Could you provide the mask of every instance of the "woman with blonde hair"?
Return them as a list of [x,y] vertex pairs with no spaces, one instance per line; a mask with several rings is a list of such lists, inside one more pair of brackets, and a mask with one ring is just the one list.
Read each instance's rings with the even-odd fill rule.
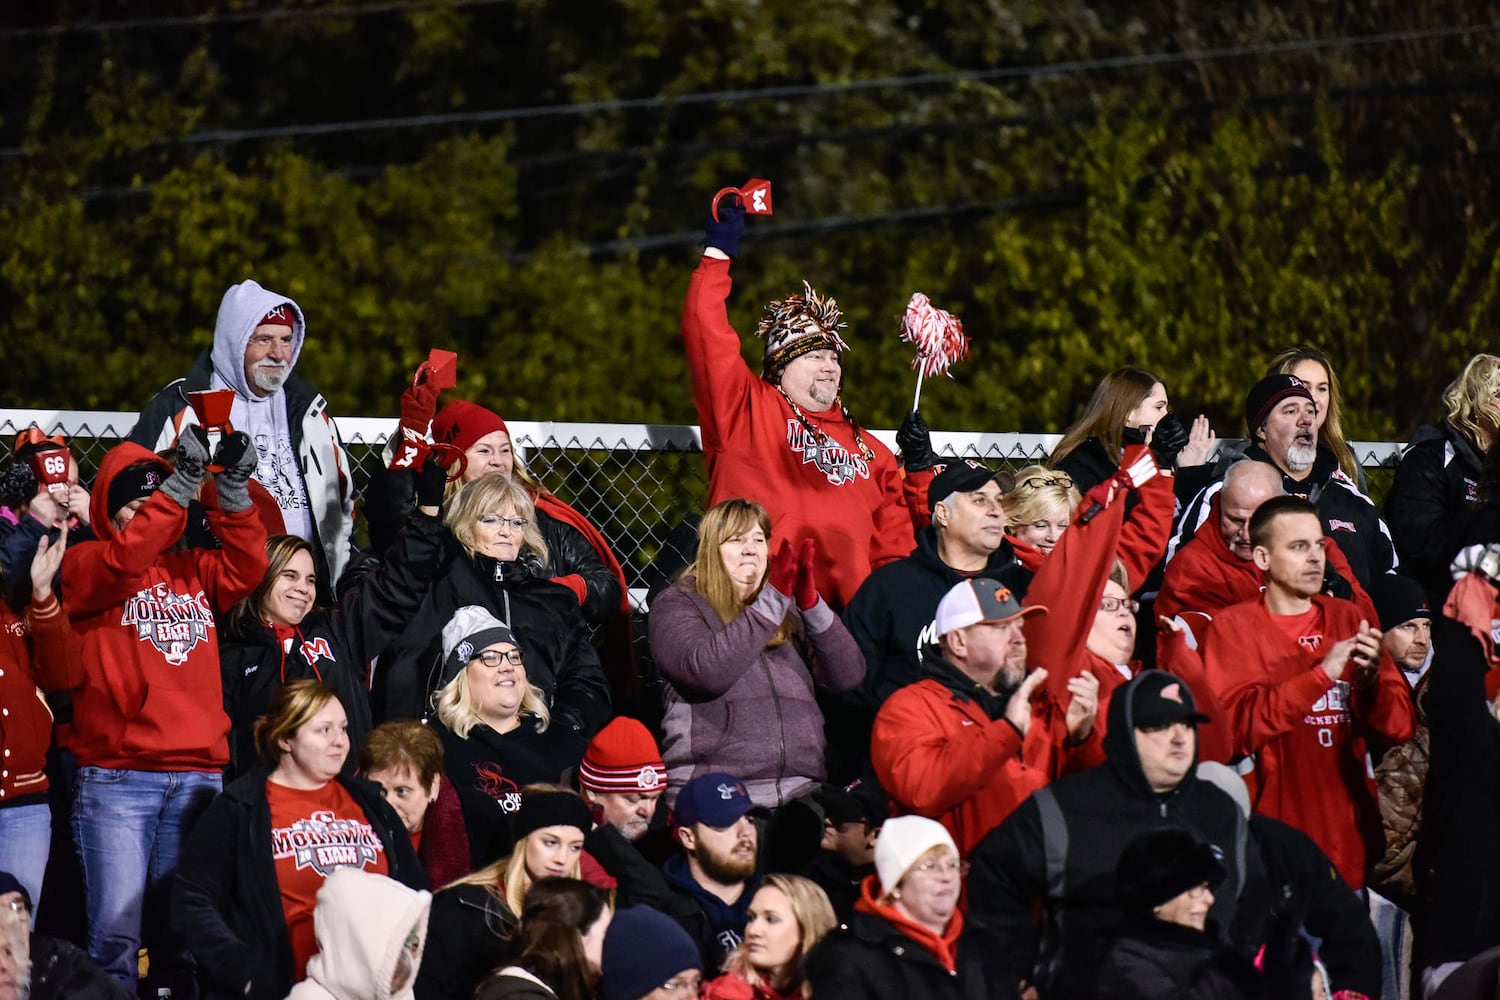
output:
[[527,681],[537,689],[556,730],[553,736],[560,756],[576,763],[591,737],[610,717],[610,686],[572,592],[549,577],[546,568],[552,552],[537,525],[536,509],[525,486],[496,472],[468,482],[448,500],[444,520],[453,539],[452,550],[421,608],[387,658],[393,662],[384,672],[383,717],[421,717],[431,704],[430,695],[453,677],[450,651],[441,638],[458,609],[479,607],[512,631],[514,644],[524,652]]
[[770,517],[763,506],[750,500],[734,498],[715,504],[702,518],[697,558],[676,584],[655,598],[649,622],[652,655],[667,684],[662,749],[672,796],[691,778],[711,772],[730,772],[741,778],[755,804],[774,808],[816,787],[826,778],[824,722],[815,691],[846,692],[861,683],[865,667],[859,647],[818,592],[813,576],[814,542],[809,538],[794,552],[791,539],[783,539],[772,557]]
[[506,963],[508,941],[526,904],[527,894],[535,880],[552,877],[582,878],[583,840],[593,826],[590,808],[578,794],[556,785],[532,785],[519,792],[520,804],[511,821],[515,843],[509,855],[447,886],[434,897],[427,947],[416,983],[416,1000],[469,1000],[486,976]]
[[1496,503],[1500,497],[1483,495],[1485,457],[1500,428],[1500,356],[1478,353],[1443,393],[1447,414],[1439,424],[1424,424],[1416,431],[1403,454],[1385,501],[1385,518],[1401,562],[1401,571],[1422,583],[1431,600],[1443,601],[1451,584],[1448,565],[1463,544],[1475,514],[1484,502]]
[[344,772],[350,746],[347,715],[334,690],[320,681],[299,678],[277,689],[253,733],[261,767],[227,786],[190,831],[179,865],[171,902],[171,924],[198,961],[203,996],[256,1000],[281,1000],[303,976],[308,961],[317,950],[313,916],[319,889],[330,872],[346,866],[389,877],[413,889],[427,889],[427,880],[405,827],[374,785]]
[[785,874],[768,874],[749,904],[743,942],[726,958],[723,974],[708,985],[702,995],[707,1000],[806,1000],[812,995],[803,975],[804,956],[838,924],[830,902],[824,890],[807,878]]

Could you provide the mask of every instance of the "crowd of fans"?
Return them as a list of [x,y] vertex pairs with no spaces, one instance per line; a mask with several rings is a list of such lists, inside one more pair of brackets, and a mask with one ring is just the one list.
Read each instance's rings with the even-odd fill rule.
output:
[[[211,349],[142,408],[138,424],[84,485],[67,442],[33,427],[20,435],[0,488],[0,1000],[61,997],[627,1000],[849,998],[1465,997],[1493,989],[1500,963],[1500,886],[1488,860],[1500,822],[1500,610],[1500,356],[1475,356],[1448,388],[1445,419],[1416,433],[1380,511],[1342,434],[1336,360],[1304,347],[1280,353],[1246,387],[1244,440],[1220,439],[1205,418],[1178,419],[1162,378],[1137,366],[1110,373],[1048,461],[1012,473],[938,456],[916,411],[899,430],[900,459],[864,430],[843,401],[841,310],[809,285],[765,308],[761,374],[747,367],[726,310],[745,212],[731,205],[710,225],[681,321],[710,484],[695,551],[648,610],[649,662],[633,657],[622,563],[595,526],[525,470],[502,417],[475,401],[442,398],[436,369],[425,365],[406,388],[381,472],[357,490],[324,398],[293,371],[307,333],[302,306],[249,280],[224,294]],[[199,391],[232,392],[227,426],[201,417]],[[371,544],[353,545],[357,496]]]

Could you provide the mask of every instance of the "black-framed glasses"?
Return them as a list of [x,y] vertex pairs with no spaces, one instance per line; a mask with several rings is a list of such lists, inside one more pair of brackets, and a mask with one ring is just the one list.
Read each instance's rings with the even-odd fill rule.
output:
[[1140,602],[1132,598],[1103,597],[1100,602],[1100,610],[1107,613],[1116,613],[1123,607],[1133,614],[1138,612],[1140,608]]
[[479,652],[472,657],[470,663],[476,660],[481,662],[487,667],[495,668],[500,666],[502,662],[508,662],[514,665],[519,666],[523,664],[523,654],[518,648],[504,651],[486,650]]
[[1039,477],[1030,477],[1020,481],[1019,485],[1032,489],[1038,489],[1055,486],[1068,490],[1074,486],[1074,482],[1070,476],[1060,474],[1049,478]]

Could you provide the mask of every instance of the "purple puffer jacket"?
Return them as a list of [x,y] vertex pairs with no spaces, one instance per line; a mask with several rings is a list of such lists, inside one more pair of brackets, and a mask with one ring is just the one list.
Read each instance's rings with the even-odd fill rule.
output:
[[[742,778],[754,803],[775,808],[825,779],[823,717],[815,699],[815,686],[838,693],[860,685],[865,669],[863,654],[842,623],[821,598],[813,608],[797,615],[794,601],[767,585],[741,615],[726,624],[694,587],[695,577],[685,577],[679,584],[661,593],[650,607],[649,632],[652,657],[667,682],[663,758],[668,768],[669,796],[695,775],[721,770]],[[765,648],[789,610],[796,621],[792,639],[774,649]]]

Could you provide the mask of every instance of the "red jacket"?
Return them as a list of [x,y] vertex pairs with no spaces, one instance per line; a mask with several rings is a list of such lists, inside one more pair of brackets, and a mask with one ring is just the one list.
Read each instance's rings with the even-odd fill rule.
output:
[[224,714],[215,614],[223,614],[258,585],[267,570],[264,528],[255,511],[228,513],[209,508],[209,523],[224,549],[170,551],[187,526],[187,511],[159,490],[142,506],[123,532],[114,531],[107,508],[110,481],[124,468],[141,460],[158,460],[164,478],[172,469],[143,447],[126,442],[106,454],[92,492],[91,517],[96,540],[69,547],[61,566],[64,606],[82,638],[86,675],[73,692],[74,717],[71,747],[80,764],[148,771],[217,770],[228,762],[228,717]]
[[[1208,622],[1221,610],[1233,604],[1260,599],[1264,584],[1264,575],[1252,560],[1241,560],[1225,543],[1218,529],[1220,497],[1216,495],[1211,502],[1209,514],[1198,531],[1168,562],[1154,612],[1169,617],[1180,616],[1201,643]],[[1328,536],[1325,550],[1328,561],[1353,590],[1353,599],[1372,625],[1378,625],[1378,616],[1368,595],[1360,584],[1335,540]]]
[[955,679],[953,687],[932,676],[897,690],[884,703],[876,716],[871,735],[871,758],[877,776],[895,805],[894,814],[918,814],[938,820],[950,831],[963,857],[1033,792],[1066,771],[1081,770],[1104,761],[1099,724],[1082,744],[1069,745],[1064,713],[1045,690],[1036,695],[1026,738],[1005,718],[992,719],[979,700],[954,689],[962,676],[952,664],[943,663],[935,670]]
[[809,535],[817,540],[816,574],[820,593],[836,611],[842,609],[873,568],[909,554],[915,545],[912,519],[905,505],[900,474],[892,453],[867,431],[861,435],[875,457],[867,462],[855,444],[854,430],[837,407],[806,415],[812,426],[822,430],[832,443],[826,448],[811,440],[777,388],[752,374],[742,356],[740,338],[729,323],[725,303],[731,287],[728,261],[702,257],[689,285],[682,326],[709,480],[709,504],[737,496],[752,499],[768,508],[774,535],[795,541]]
[[1367,775],[1366,737],[1386,746],[1410,740],[1414,731],[1414,715],[1407,682],[1388,655],[1382,652],[1376,676],[1366,688],[1332,680],[1320,665],[1331,644],[1354,635],[1364,613],[1351,602],[1316,594],[1312,599],[1323,612],[1322,642],[1312,651],[1284,634],[1261,599],[1227,607],[1211,622],[1203,648],[1206,670],[1229,715],[1236,754],[1256,757],[1251,787],[1256,811],[1296,826],[1318,843],[1352,887],[1361,888],[1369,865],[1383,853],[1383,836],[1373,783]]
[[5,706],[0,717],[0,747],[3,751],[3,765],[0,769],[0,805],[47,792],[49,785],[44,769],[52,735],[53,717],[41,691],[67,689],[81,677],[82,665],[78,641],[55,597],[49,597],[46,602],[31,605],[25,618],[16,615],[4,601],[0,601],[0,705]]

